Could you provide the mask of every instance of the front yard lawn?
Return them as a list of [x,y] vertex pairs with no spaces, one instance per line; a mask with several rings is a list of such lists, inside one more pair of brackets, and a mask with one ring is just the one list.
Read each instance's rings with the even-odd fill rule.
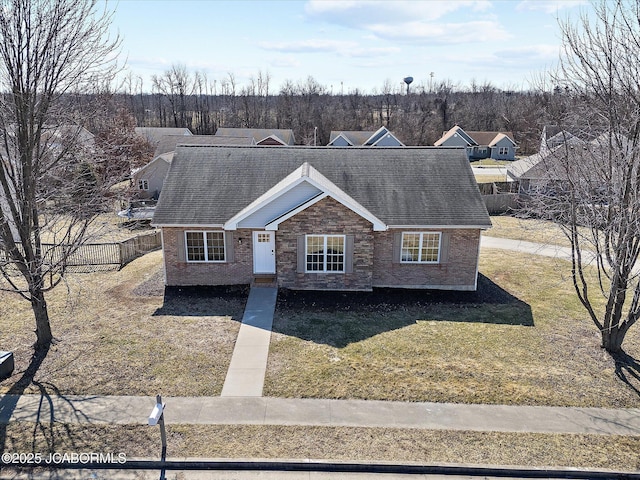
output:
[[[242,316],[247,293],[246,289],[213,290],[206,292],[178,292],[163,303],[162,252],[156,251],[137,259],[120,271],[68,275],[66,287],[61,285],[47,296],[53,333],[56,340],[26,393],[40,393],[41,389],[49,393],[113,395],[220,395]],[[0,393],[7,393],[28,365],[32,352],[34,321],[30,304],[13,293],[0,291],[0,350],[13,350],[16,363],[14,375],[0,383]]]
[[[639,407],[640,400],[636,392],[617,377],[615,361],[600,347],[598,333],[579,304],[569,280],[569,262],[496,250],[483,250],[479,270],[484,275],[478,293],[451,293],[440,296],[416,292],[404,302],[390,303],[386,297],[365,296],[355,301],[344,301],[350,294],[317,293],[312,296],[282,292],[276,311],[264,395],[290,397],[346,398],[473,403],[617,407]],[[637,332],[632,329],[625,344],[627,354],[640,359],[640,343]],[[505,291],[501,299],[496,289]],[[628,373],[636,387],[640,386]]]

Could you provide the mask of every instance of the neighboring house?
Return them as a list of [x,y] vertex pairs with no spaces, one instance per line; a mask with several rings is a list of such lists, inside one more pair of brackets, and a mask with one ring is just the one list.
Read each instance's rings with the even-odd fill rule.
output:
[[140,199],[158,199],[163,186],[164,181],[174,156],[174,152],[169,152],[156,156],[153,160],[143,167],[133,172],[132,179],[133,187],[136,193],[136,197]]
[[252,137],[230,137],[210,135],[193,135],[189,136],[179,135],[167,135],[160,138],[155,150],[154,156],[156,156],[175,151],[177,144],[198,145],[254,145],[255,143]]
[[330,138],[328,146],[342,147],[361,146],[396,147],[404,147],[405,145],[399,140],[384,126],[376,131],[331,131]]
[[132,177],[133,186],[136,193],[136,197],[140,199],[158,199],[166,175],[169,169],[177,145],[253,145],[253,139],[246,137],[218,137],[211,135],[192,135],[188,136],[180,135],[168,135],[161,137],[157,145],[154,159],[143,167],[133,172]]
[[[519,180],[519,193],[530,193],[542,191],[548,193],[562,189],[567,182],[578,179],[588,179],[594,191],[598,190],[606,180],[610,173],[607,165],[610,152],[609,137],[604,133],[589,141],[581,140],[574,136],[563,135],[567,141],[557,144],[553,149],[527,157],[510,165],[507,170],[508,179]],[[633,148],[629,139],[622,135],[613,140],[615,150],[625,155]]]
[[586,141],[567,131],[557,126],[551,125],[544,125],[539,151],[540,154],[545,155],[561,145],[566,144],[570,146],[580,146],[585,145]]
[[529,170],[542,161],[547,154],[538,153],[533,155],[532,155],[513,162],[507,166],[507,181],[519,181]]
[[235,137],[248,137],[254,139],[255,145],[268,146],[293,146],[295,142],[294,132],[290,129],[263,129],[241,128],[218,128],[214,136]]
[[187,128],[159,127],[135,127],[135,131],[138,135],[143,136],[155,149],[164,137],[169,136],[192,136],[191,131]]
[[489,158],[497,160],[514,160],[516,152],[518,147],[511,132],[488,132],[472,131],[466,132],[460,126],[456,125],[448,131],[443,133],[442,137],[433,144],[436,146],[459,147],[465,148],[468,160],[473,161]]
[[247,284],[264,275],[274,279],[279,287],[295,289],[350,290],[371,290],[375,287],[476,290],[481,230],[490,228],[491,223],[470,166],[462,150],[430,147],[380,148],[372,149],[368,147],[336,148],[293,147],[280,149],[264,147],[213,147],[184,145],[177,147],[152,223],[162,229],[166,285],[172,286]]

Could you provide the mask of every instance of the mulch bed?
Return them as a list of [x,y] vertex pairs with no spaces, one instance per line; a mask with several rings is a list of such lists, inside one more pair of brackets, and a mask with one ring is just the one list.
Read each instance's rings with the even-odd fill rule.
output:
[[315,291],[279,289],[277,304],[277,309],[288,309],[311,308],[317,311],[379,311],[391,308],[406,307],[420,307],[437,304],[464,305],[493,304],[509,304],[521,302],[516,298],[483,275],[478,274],[478,287],[476,291],[458,291],[436,290],[380,288],[375,288],[370,292]]

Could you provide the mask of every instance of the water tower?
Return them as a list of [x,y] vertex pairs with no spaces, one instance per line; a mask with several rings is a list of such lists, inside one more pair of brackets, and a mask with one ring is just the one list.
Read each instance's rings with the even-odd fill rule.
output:
[[403,79],[407,86],[407,96],[409,93],[409,87],[410,85],[413,81],[413,77],[409,76],[408,76]]

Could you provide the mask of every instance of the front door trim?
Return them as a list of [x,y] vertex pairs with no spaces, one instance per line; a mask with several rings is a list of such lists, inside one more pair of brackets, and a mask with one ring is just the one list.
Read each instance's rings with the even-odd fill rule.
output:
[[253,231],[253,274],[276,274],[275,248],[275,231]]

